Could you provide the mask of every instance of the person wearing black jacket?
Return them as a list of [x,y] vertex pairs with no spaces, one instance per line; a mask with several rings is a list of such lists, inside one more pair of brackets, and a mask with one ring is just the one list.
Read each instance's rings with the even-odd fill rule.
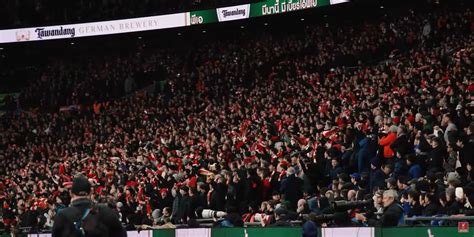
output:
[[190,211],[191,199],[189,195],[188,196],[189,188],[186,186],[182,186],[180,189],[181,198],[179,202],[179,212],[181,216],[178,216],[182,222],[182,223],[186,223],[188,218],[188,215]]
[[428,157],[428,165],[427,174],[434,174],[437,172],[442,171],[443,164],[445,159],[447,156],[447,152],[446,148],[443,144],[441,139],[437,137],[436,137],[431,140],[432,147],[433,149],[429,152]]
[[433,216],[437,214],[439,210],[439,206],[438,205],[435,201],[434,196],[430,194],[424,194],[420,195],[420,203],[423,207],[422,214],[424,216]]
[[197,188],[199,198],[203,208],[207,208],[208,206],[208,199],[207,195],[208,191],[207,185],[203,183],[198,183]]
[[223,211],[225,210],[225,206],[226,200],[225,200],[227,192],[227,187],[221,175],[217,175],[214,181],[210,183],[211,186],[213,190],[212,191],[210,198],[210,203],[209,208],[216,211]]
[[365,223],[368,223],[369,226],[384,227],[393,227],[398,226],[400,220],[403,215],[403,209],[401,205],[397,203],[398,197],[398,193],[394,190],[388,190],[383,193],[383,200],[384,208],[382,216],[378,219],[367,219],[364,215],[360,214],[356,214],[355,218]]
[[197,218],[195,212],[198,207],[203,207],[203,205],[201,202],[200,196],[198,194],[196,189],[192,188],[190,189],[189,190],[189,194],[190,202],[189,209],[187,212],[188,214],[186,215],[190,218]]
[[397,132],[397,137],[395,141],[390,145],[390,148],[395,152],[393,153],[397,153],[402,157],[406,157],[404,156],[412,151],[412,147],[409,142],[407,134],[407,130],[405,126],[402,125],[398,127]]
[[270,182],[272,190],[269,192],[272,193],[275,191],[279,192],[280,188],[280,181],[279,183],[280,172],[277,172],[276,167],[276,165],[271,163],[269,166],[270,176]]
[[420,196],[418,192],[414,190],[412,190],[408,192],[408,200],[410,207],[410,209],[407,214],[408,217],[418,216],[422,215],[423,208],[422,207],[419,202],[419,196]]
[[289,201],[291,205],[290,209],[294,210],[296,207],[298,200],[302,198],[303,196],[303,181],[300,177],[296,177],[295,171],[293,167],[291,167],[287,169],[288,177],[282,181],[281,187],[280,188],[280,192],[284,194],[284,199]]
[[[70,206],[58,212],[55,218],[52,233],[52,237],[58,237],[81,236],[99,236],[104,237],[108,236],[115,237],[122,237],[127,236],[127,234],[120,222],[116,213],[105,205],[95,205],[89,198],[91,190],[91,185],[85,176],[80,175],[74,178],[71,193],[71,202]],[[81,225],[75,225],[73,224],[80,221]]]
[[173,199],[171,195],[169,193],[168,189],[164,188],[163,188],[159,190],[160,196],[158,197],[158,201],[157,205],[158,209],[162,210],[166,207],[172,207],[173,203]]
[[245,181],[245,201],[247,205],[252,201],[261,202],[262,182],[260,178],[258,176],[255,169],[251,169],[247,170],[247,177]]

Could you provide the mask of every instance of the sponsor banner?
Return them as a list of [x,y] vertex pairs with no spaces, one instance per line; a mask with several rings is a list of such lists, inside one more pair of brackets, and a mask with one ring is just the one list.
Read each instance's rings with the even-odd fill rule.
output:
[[348,0],[330,0],[330,4],[333,5],[342,3],[346,3],[350,1]]
[[212,237],[223,237],[221,236],[230,237],[297,237],[302,236],[302,227],[293,227],[261,228],[239,228],[212,228]]
[[250,12],[250,4],[245,4],[243,5],[233,6],[229,7],[219,8],[216,9],[218,20],[220,22],[239,20],[249,18]]
[[[193,11],[188,13],[190,25],[213,23],[234,20],[245,19],[251,17],[256,17],[283,13],[331,5],[348,2],[350,0],[265,0],[259,2],[243,5],[230,7],[220,8],[213,10]],[[250,15],[246,15],[248,11]]]
[[357,227],[355,228],[322,228],[321,231],[321,236],[324,237],[374,237],[375,235],[375,228],[371,227]]
[[89,23],[52,26],[39,27],[4,30],[0,30],[0,43],[32,41],[73,38],[114,34],[136,32],[170,28],[181,27],[189,25],[188,19],[186,13],[175,13],[177,14],[172,14],[148,17],[135,18],[120,20],[96,22]]
[[308,9],[318,7],[326,6],[330,5],[330,0],[267,0],[265,1],[259,2],[251,4],[251,12],[249,16],[254,17],[277,14],[295,11]]
[[386,237],[397,237],[401,236],[408,237],[465,237],[470,237],[474,236],[474,232],[472,229],[468,229],[467,232],[459,232],[458,228],[454,227],[417,227],[413,228],[405,227],[407,228],[400,227],[395,228],[381,228],[381,236]]
[[90,36],[97,36],[123,33],[127,33],[181,27],[192,25],[201,24],[230,21],[283,13],[348,2],[350,0],[264,0],[264,1],[248,4],[206,10],[172,14],[108,21],[62,25],[0,30],[0,43],[6,43],[60,39],[74,38]]
[[209,228],[200,228],[196,229],[176,229],[176,237],[211,237],[211,229]]
[[155,229],[157,230],[153,230],[153,237],[175,237],[175,229]]
[[218,22],[217,11],[214,9],[210,9],[212,10],[205,10],[189,12],[189,18],[190,25],[205,24]]
[[127,231],[127,236],[130,237],[153,237],[153,231],[149,230],[143,231],[144,230],[140,231]]
[[[127,231],[127,236],[130,237],[152,237],[153,235],[153,231],[149,230],[145,230],[141,231]],[[50,237],[53,235],[49,234],[29,234],[28,237]]]

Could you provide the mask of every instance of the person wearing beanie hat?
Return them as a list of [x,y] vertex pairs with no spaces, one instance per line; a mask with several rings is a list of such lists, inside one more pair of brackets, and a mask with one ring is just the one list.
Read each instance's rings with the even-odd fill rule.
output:
[[117,214],[106,205],[94,205],[89,196],[91,192],[91,185],[88,178],[81,174],[74,177],[71,192],[71,202],[70,206],[58,212],[55,218],[52,233],[52,237],[71,236],[76,236],[79,234],[83,236],[91,235],[98,236],[122,237],[127,236],[127,234],[119,220]]

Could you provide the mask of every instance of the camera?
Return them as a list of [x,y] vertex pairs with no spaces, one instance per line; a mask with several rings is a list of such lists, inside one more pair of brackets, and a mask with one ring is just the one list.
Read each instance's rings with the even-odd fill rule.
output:
[[226,216],[228,214],[225,212],[221,211],[217,211],[209,209],[204,209],[198,208],[196,211],[196,215],[200,218],[208,219],[209,218],[222,218]]
[[373,204],[373,201],[371,200],[365,200],[363,201],[337,201],[333,202],[333,207],[336,212],[341,212],[353,209],[359,208],[363,208],[369,206]]

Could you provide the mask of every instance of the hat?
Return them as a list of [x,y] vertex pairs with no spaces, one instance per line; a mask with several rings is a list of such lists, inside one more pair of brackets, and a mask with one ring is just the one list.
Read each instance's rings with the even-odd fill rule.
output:
[[90,194],[91,190],[91,185],[87,178],[85,176],[81,175],[73,179],[73,182],[71,192],[76,195],[81,196],[85,196]]
[[361,177],[362,176],[358,173],[354,173],[350,175],[350,177],[356,179],[354,180],[360,181]]

